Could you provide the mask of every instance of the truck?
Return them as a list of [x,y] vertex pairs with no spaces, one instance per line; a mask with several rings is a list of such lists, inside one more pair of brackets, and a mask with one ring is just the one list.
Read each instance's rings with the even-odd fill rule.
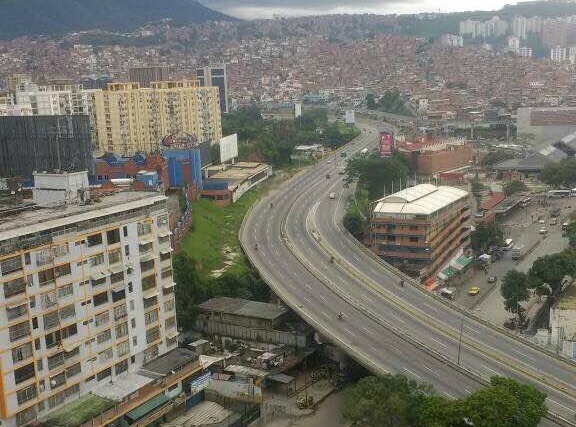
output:
[[524,245],[515,245],[512,249],[511,254],[513,260],[517,260],[521,259],[524,254]]

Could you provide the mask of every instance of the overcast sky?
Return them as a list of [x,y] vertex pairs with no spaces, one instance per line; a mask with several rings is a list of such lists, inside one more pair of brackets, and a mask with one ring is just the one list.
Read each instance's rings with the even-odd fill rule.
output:
[[379,14],[398,13],[445,12],[476,10],[496,10],[508,3],[517,3],[518,0],[507,1],[503,0],[483,0],[479,1],[465,0],[199,0],[205,5],[233,16],[245,19],[270,18],[276,15],[289,16],[296,16],[320,14],[357,13],[374,13]]

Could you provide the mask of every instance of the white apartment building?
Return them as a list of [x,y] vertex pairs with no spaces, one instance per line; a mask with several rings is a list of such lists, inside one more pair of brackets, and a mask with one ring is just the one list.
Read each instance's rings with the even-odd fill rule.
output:
[[518,49],[518,54],[522,57],[530,58],[533,54],[532,48],[526,47],[522,47]]
[[11,427],[22,426],[58,407],[112,381],[122,383],[121,375],[133,375],[145,363],[177,347],[177,330],[171,258],[171,245],[165,196],[152,192],[122,192],[96,198],[90,196],[86,172],[57,174],[36,174],[34,196],[40,204],[0,205],[0,395],[0,420],[3,426]]
[[457,35],[449,34],[443,34],[440,39],[441,43],[442,44],[446,46],[459,47],[463,47],[464,42],[463,41],[463,37]]
[[15,96],[17,105],[22,106],[28,106],[32,112],[32,115],[56,115],[79,114],[89,115],[92,108],[92,94],[95,90],[83,90],[82,85],[74,84],[61,84],[39,85],[33,83],[29,81],[23,81],[16,88]]
[[566,47],[558,46],[557,47],[551,48],[550,51],[550,59],[553,61],[558,62],[562,62],[568,60],[568,53]]

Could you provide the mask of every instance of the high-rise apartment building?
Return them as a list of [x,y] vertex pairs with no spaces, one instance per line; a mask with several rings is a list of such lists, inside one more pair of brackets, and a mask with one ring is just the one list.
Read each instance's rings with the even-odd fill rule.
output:
[[[115,382],[122,383],[121,375],[134,375],[143,365],[177,346],[177,332],[166,197],[154,192],[121,192],[99,198],[97,203],[91,202],[86,172],[65,174],[35,174],[34,201],[38,204],[0,205],[0,343],[0,421],[7,427],[22,426],[100,386],[112,387]],[[125,383],[126,393],[132,393],[145,383]]]
[[442,186],[438,187],[430,184],[422,184],[398,192],[383,198],[376,203],[371,220],[371,234],[374,252],[393,265],[416,277],[427,277],[436,272],[461,251],[470,246],[470,227],[471,207],[468,193],[460,189]]
[[140,87],[145,87],[149,88],[152,82],[166,81],[170,80],[170,68],[161,66],[157,66],[155,67],[137,67],[129,68],[129,82],[139,83]]
[[223,63],[222,66],[197,68],[196,73],[196,77],[201,87],[212,86],[218,87],[220,99],[220,109],[223,114],[228,112],[228,92],[226,66]]
[[92,116],[93,126],[96,133],[96,150],[107,151],[126,156],[132,155],[139,152],[150,153],[159,151],[162,139],[167,135],[187,133],[194,136],[200,142],[218,143],[221,137],[221,118],[218,87],[199,87],[197,80],[183,81],[152,82],[150,88],[142,88],[136,83],[120,83],[108,84],[107,89],[103,91],[94,91],[93,96],[94,107]]
[[66,82],[44,85],[38,85],[29,81],[24,80],[17,84],[15,94],[16,105],[23,107],[28,105],[33,115],[41,116],[56,115],[89,115],[91,110],[91,95],[92,91],[83,89],[82,85],[72,84]]
[[558,46],[557,47],[551,48],[550,51],[550,58],[552,61],[559,62],[567,61],[568,59],[568,51],[566,47]]

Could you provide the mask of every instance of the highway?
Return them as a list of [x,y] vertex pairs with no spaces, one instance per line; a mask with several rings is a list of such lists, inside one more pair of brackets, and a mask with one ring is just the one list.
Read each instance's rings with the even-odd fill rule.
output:
[[[485,322],[465,310],[433,296],[408,279],[404,288],[399,285],[399,273],[373,255],[341,228],[341,221],[352,189],[344,188],[342,178],[335,169],[335,156],[289,180],[277,191],[255,205],[246,218],[239,236],[245,251],[266,282],[279,297],[326,338],[375,373],[401,373],[415,380],[432,384],[439,393],[451,398],[462,397],[482,386],[493,375],[504,375],[534,384],[548,394],[547,404],[551,412],[573,422],[576,408],[576,365],[562,360],[516,338],[512,334]],[[376,130],[364,125],[362,135],[343,149],[349,154],[376,143]],[[328,199],[329,192],[337,193],[336,199]],[[341,321],[337,316],[339,310],[345,314]],[[562,425],[574,425],[563,421],[555,420]],[[547,419],[542,425],[555,424]]]

